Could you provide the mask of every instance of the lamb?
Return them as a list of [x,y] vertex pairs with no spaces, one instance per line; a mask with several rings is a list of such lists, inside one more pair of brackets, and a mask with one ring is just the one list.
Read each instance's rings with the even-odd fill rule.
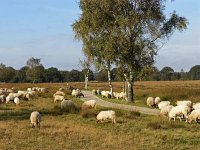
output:
[[18,97],[15,97],[14,99],[14,103],[17,105],[19,105],[20,101]]
[[189,106],[187,107],[192,107],[192,102],[189,100],[185,100],[181,101],[178,101],[176,102],[177,106],[184,105]]
[[75,108],[75,105],[73,101],[71,100],[63,100],[61,103],[61,109],[66,108]]
[[166,106],[170,105],[170,101],[162,101],[158,104],[158,108],[161,109]]
[[116,115],[115,111],[111,110],[106,110],[108,111],[103,111],[99,112],[99,113],[96,118],[96,122],[99,123],[99,120],[102,124],[102,121],[107,119],[111,119],[113,124],[116,124]]
[[169,113],[174,106],[170,105],[166,105],[168,106],[163,107],[160,112],[160,116],[164,116],[168,117]]
[[101,94],[101,90],[99,89],[97,89],[96,93],[97,91],[97,95],[100,95]]
[[54,103],[56,103],[58,101],[63,101],[64,100],[64,96],[59,95],[55,95],[54,99]]
[[190,112],[190,108],[189,107],[184,105],[179,105],[181,106],[176,106],[171,109],[171,112],[170,110],[168,117],[169,115],[169,122],[173,117],[175,122],[175,118],[178,117],[179,117],[179,118],[181,122],[181,117],[183,116],[187,118],[188,113]]
[[147,100],[147,104],[149,107],[153,107],[155,105],[154,98],[152,97],[148,97]]
[[158,106],[158,105],[161,101],[160,97],[156,97],[154,101],[155,101],[155,104],[157,108]]
[[193,110],[190,115],[186,118],[188,123],[192,123],[192,121],[194,121],[198,122],[198,119],[200,119],[200,109],[196,109],[198,110]]
[[38,111],[33,111],[30,116],[30,120],[31,122],[32,128],[37,127],[40,129],[41,115]]
[[95,108],[95,110],[97,105],[96,100],[87,100],[89,101],[85,101],[82,105],[82,109],[84,107],[88,107],[86,106],[90,107]]

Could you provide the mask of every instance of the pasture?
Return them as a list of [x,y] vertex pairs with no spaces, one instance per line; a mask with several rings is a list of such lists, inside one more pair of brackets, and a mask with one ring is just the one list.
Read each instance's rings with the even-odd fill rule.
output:
[[[101,110],[105,110],[110,109],[97,106],[97,110],[87,110],[81,111],[80,107],[83,102],[80,99],[71,97],[70,91],[65,90],[66,94],[65,99],[72,99],[76,104],[78,109],[74,111],[64,110],[60,110],[60,103],[53,103],[53,94],[61,87],[66,87],[66,83],[49,84],[45,83],[46,84],[0,84],[0,87],[9,88],[14,87],[17,89],[24,89],[35,86],[42,87],[46,87],[51,90],[47,93],[38,93],[39,97],[38,99],[30,101],[22,101],[20,106],[16,106],[11,102],[8,104],[0,104],[0,149],[5,150],[22,150],[51,149],[55,150],[60,149],[89,149],[93,150],[104,149],[137,149],[175,149],[179,150],[184,149],[200,149],[200,125],[195,123],[189,124],[177,120],[176,122],[170,122],[166,119],[155,116],[146,115],[135,112],[131,112],[119,110],[115,110],[117,115],[117,124],[113,125],[110,120],[100,124],[96,124],[95,115]],[[200,101],[200,81],[165,81],[159,82],[135,82],[135,92],[136,102],[129,105],[139,105],[147,107],[146,105],[146,98],[149,96],[160,96],[162,100],[169,100],[174,103],[176,100],[189,99],[195,102]],[[42,115],[41,129],[35,128],[36,129],[31,128],[30,121],[30,113],[35,110],[40,111]],[[107,83],[90,82],[89,85],[90,90],[99,88],[107,90],[109,89]],[[118,83],[114,83],[114,91],[122,91],[122,83]],[[83,89],[85,83],[68,83],[72,86],[78,88]],[[117,100],[111,99],[111,101],[118,103],[127,103]]]

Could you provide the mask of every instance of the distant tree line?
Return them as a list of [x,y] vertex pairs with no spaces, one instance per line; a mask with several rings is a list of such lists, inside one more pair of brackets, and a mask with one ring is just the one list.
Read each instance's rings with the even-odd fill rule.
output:
[[[61,71],[54,67],[46,68],[41,64],[40,63],[40,59],[32,58],[31,58],[27,61],[26,66],[25,66],[18,70],[16,70],[12,67],[8,67],[4,64],[0,64],[0,82],[4,82],[9,83],[7,82],[16,83],[21,83],[28,82],[32,83],[51,82],[81,82],[85,81],[85,69],[81,70],[72,69],[71,71]],[[165,67],[160,70],[159,71],[156,67],[152,67],[143,69],[140,75],[137,80],[144,81],[163,81],[184,80],[200,80],[200,65],[195,65],[188,71],[190,72],[185,72],[182,68],[180,72],[176,72],[170,67]],[[93,80],[107,82],[108,80],[107,69],[103,69],[98,72],[94,72],[91,70],[89,70],[89,74],[88,79],[90,81],[95,81]],[[111,71],[111,77],[112,81],[123,81],[123,74],[120,69],[121,68],[113,68]]]

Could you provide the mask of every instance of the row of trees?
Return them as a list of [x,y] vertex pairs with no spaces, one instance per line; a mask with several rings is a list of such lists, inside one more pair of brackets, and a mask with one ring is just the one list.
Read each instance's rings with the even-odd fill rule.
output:
[[[15,70],[14,68],[10,67],[6,67],[6,65],[2,64],[0,64],[0,82],[16,82],[14,83],[23,82],[32,82],[30,83],[36,82],[34,83],[43,82],[81,82],[85,81],[85,76],[87,72],[88,76],[87,77],[89,81],[95,80],[98,81],[104,81],[104,82],[108,81],[108,74],[107,69],[103,69],[98,72],[94,72],[91,70],[87,71],[83,65],[81,71],[73,69],[74,70],[68,71],[59,71],[57,68],[53,67],[45,69],[43,65],[40,63],[40,59],[32,58],[31,58],[27,61],[26,65],[19,70]],[[159,71],[156,67],[146,68],[141,72],[140,76],[138,76],[137,80],[149,81],[174,80],[200,80],[200,65],[196,65],[191,68],[189,72],[184,72],[183,69],[179,72],[175,72],[171,67],[165,67]],[[110,72],[110,76],[112,81],[118,81],[122,82],[123,80],[123,74],[120,69],[122,68],[113,68]]]

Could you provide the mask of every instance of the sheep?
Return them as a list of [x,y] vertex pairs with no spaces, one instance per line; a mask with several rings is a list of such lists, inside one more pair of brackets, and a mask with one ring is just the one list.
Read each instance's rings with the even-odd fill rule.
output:
[[55,95],[54,99],[54,103],[56,103],[58,101],[63,101],[64,100],[64,96],[59,95]]
[[158,108],[161,109],[166,106],[170,105],[170,101],[162,101],[158,104]]
[[30,91],[32,91],[32,88],[27,88],[28,93]]
[[111,98],[111,94],[108,93],[108,91],[101,91],[101,93],[102,97]]
[[188,123],[192,123],[193,120],[197,122],[198,122],[198,119],[200,119],[200,109],[196,109],[198,110],[193,110],[190,115],[186,118],[186,120]]
[[147,104],[149,107],[153,107],[155,105],[154,100],[154,98],[152,97],[148,97],[147,100]]
[[6,99],[6,104],[10,102],[12,99],[12,97],[11,96],[7,96]]
[[111,119],[113,124],[116,124],[116,116],[115,111],[111,110],[106,110],[108,111],[103,111],[99,112],[99,113],[96,117],[96,122],[99,123],[99,120],[102,124],[102,121],[107,119]]
[[14,103],[17,105],[19,105],[20,101],[18,97],[15,97],[14,99]]
[[164,116],[168,117],[169,113],[174,106],[170,105],[168,105],[164,107],[160,110],[160,116]]
[[41,115],[38,111],[33,111],[30,116],[30,120],[31,122],[32,128],[37,127],[40,129]]
[[65,96],[65,93],[62,91],[57,91],[54,95],[55,98],[55,95]]
[[63,100],[61,103],[61,109],[68,108],[75,108],[75,105],[73,101],[71,100]]
[[82,105],[82,109],[83,108],[88,106],[89,107],[95,108],[95,110],[97,105],[96,100],[87,100],[89,101],[85,101]]
[[189,100],[181,100],[183,101],[178,101],[176,102],[177,106],[184,105],[189,106],[187,107],[192,107],[192,102]]
[[82,90],[76,89],[77,90],[73,89],[72,92],[72,96],[78,97],[82,97],[80,96],[84,97],[84,94],[80,91]]
[[18,93],[18,97],[21,98],[25,98],[27,93],[27,91],[22,91],[20,90],[16,93]]
[[195,110],[200,109],[200,103],[199,102],[197,103],[193,103],[192,108],[193,109]]
[[173,117],[175,122],[175,118],[178,117],[180,120],[181,122],[181,117],[183,116],[187,118],[188,113],[190,112],[190,108],[189,107],[184,105],[179,105],[181,106],[176,106],[171,109],[171,112],[170,110],[168,117],[169,115],[169,122]]
[[158,105],[161,101],[160,97],[156,97],[154,101],[156,106],[157,108],[158,106]]

